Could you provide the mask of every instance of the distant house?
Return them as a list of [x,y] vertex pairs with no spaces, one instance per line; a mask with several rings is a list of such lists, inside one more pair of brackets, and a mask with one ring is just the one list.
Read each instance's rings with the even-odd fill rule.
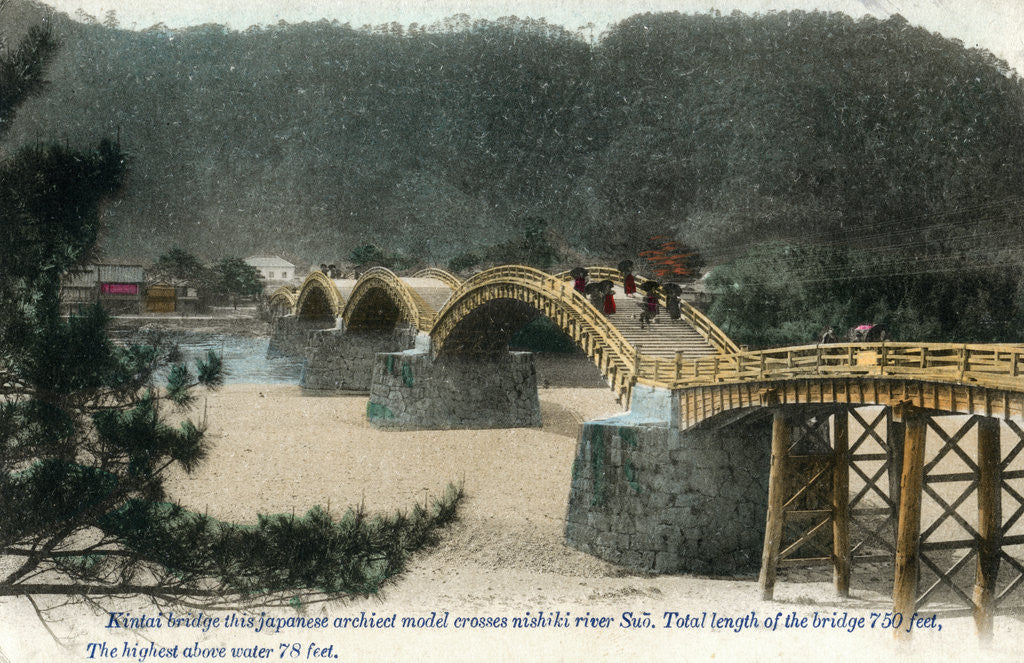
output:
[[174,312],[184,315],[199,313],[203,308],[197,289],[189,281],[179,280],[165,281],[150,284],[146,289],[145,306],[147,312],[166,313]]
[[62,314],[79,313],[83,308],[96,304],[98,297],[98,271],[96,265],[87,265],[67,272],[61,279],[60,303]]
[[245,259],[245,262],[258,270],[262,278],[266,280],[290,280],[296,276],[296,270],[295,265],[277,256],[270,257],[264,256],[252,256]]
[[144,284],[144,269],[142,265],[128,264],[97,263],[83,266],[66,274],[62,280],[61,298],[62,308],[66,313],[76,312],[85,306],[99,302],[110,314],[136,314],[142,311]]
[[98,300],[107,312],[114,314],[125,313],[137,314],[141,312],[143,299],[143,288],[145,279],[143,266],[135,264],[96,264],[99,289]]
[[176,291],[174,285],[166,283],[156,283],[146,287],[145,306],[147,312],[153,312],[166,313],[175,312],[176,308]]

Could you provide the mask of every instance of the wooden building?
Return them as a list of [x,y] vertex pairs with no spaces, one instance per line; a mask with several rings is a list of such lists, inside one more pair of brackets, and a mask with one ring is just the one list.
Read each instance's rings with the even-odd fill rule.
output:
[[263,279],[269,281],[287,281],[296,278],[296,269],[295,265],[286,260],[276,256],[257,256],[246,257],[245,262],[258,270]]
[[137,314],[142,311],[144,278],[144,268],[137,264],[95,263],[68,272],[63,278],[61,286],[61,309],[64,314],[78,313],[84,307],[99,303],[111,314]]
[[146,290],[145,303],[145,311],[153,313],[173,313],[176,309],[176,290],[174,286],[166,283],[158,283],[150,285]]

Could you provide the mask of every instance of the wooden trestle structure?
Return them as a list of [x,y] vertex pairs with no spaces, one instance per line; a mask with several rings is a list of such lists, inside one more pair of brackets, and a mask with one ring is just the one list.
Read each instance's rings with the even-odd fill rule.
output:
[[[861,562],[891,561],[894,565],[893,612],[904,626],[925,606],[944,598],[941,610],[966,609],[973,613],[980,638],[991,638],[994,615],[1010,594],[1024,583],[1024,565],[1008,548],[1024,545],[1024,534],[1014,533],[1024,514],[1024,489],[1014,483],[1024,478],[1024,469],[1009,469],[1024,449],[1024,431],[1016,421],[978,415],[948,417],[949,413],[917,407],[908,401],[881,408],[781,404],[774,392],[764,396],[774,410],[767,521],[759,582],[763,599],[772,599],[779,567],[820,563],[832,565],[835,588],[840,597],[850,594],[851,568]],[[929,519],[923,518],[922,503],[926,498],[936,509]],[[975,455],[965,441],[973,432],[978,443]],[[1004,431],[1011,433],[1008,445],[1003,442]],[[851,474],[859,486],[851,492]],[[851,422],[859,433],[850,438]],[[1003,502],[1014,503],[1004,514]],[[961,471],[948,471],[953,463]]]

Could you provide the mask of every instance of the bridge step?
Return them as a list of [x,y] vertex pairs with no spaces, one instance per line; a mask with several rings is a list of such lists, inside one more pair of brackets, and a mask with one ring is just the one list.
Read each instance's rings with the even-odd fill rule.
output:
[[683,320],[671,320],[663,310],[647,328],[641,327],[640,314],[641,310],[639,297],[628,298],[617,288],[616,295],[617,312],[607,317],[631,344],[640,347],[642,354],[654,356],[674,357],[677,351],[682,352],[684,358],[697,358],[716,354],[715,349],[691,326]]

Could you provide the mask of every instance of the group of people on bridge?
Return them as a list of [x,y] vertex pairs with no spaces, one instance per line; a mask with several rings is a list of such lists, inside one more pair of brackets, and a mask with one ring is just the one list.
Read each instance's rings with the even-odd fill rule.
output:
[[822,344],[837,343],[847,341],[852,343],[869,342],[880,342],[889,340],[890,336],[888,329],[884,324],[861,324],[849,329],[845,338],[840,338],[832,325],[824,329],[819,335],[818,343]]
[[[665,306],[671,320],[679,320],[682,312],[681,299],[682,289],[678,284],[670,283],[664,284],[651,280],[646,280],[638,288],[645,293],[640,302],[640,323],[642,328],[647,328],[653,323],[660,311],[659,291],[665,294]],[[614,315],[617,310],[614,294],[615,283],[610,280],[588,282],[588,271],[582,267],[577,267],[570,271],[570,275],[574,282],[574,289],[587,297],[595,308],[607,315]],[[619,263],[618,268],[623,278],[623,292],[628,297],[635,296],[638,289],[636,278],[632,272],[634,263],[628,259]]]

